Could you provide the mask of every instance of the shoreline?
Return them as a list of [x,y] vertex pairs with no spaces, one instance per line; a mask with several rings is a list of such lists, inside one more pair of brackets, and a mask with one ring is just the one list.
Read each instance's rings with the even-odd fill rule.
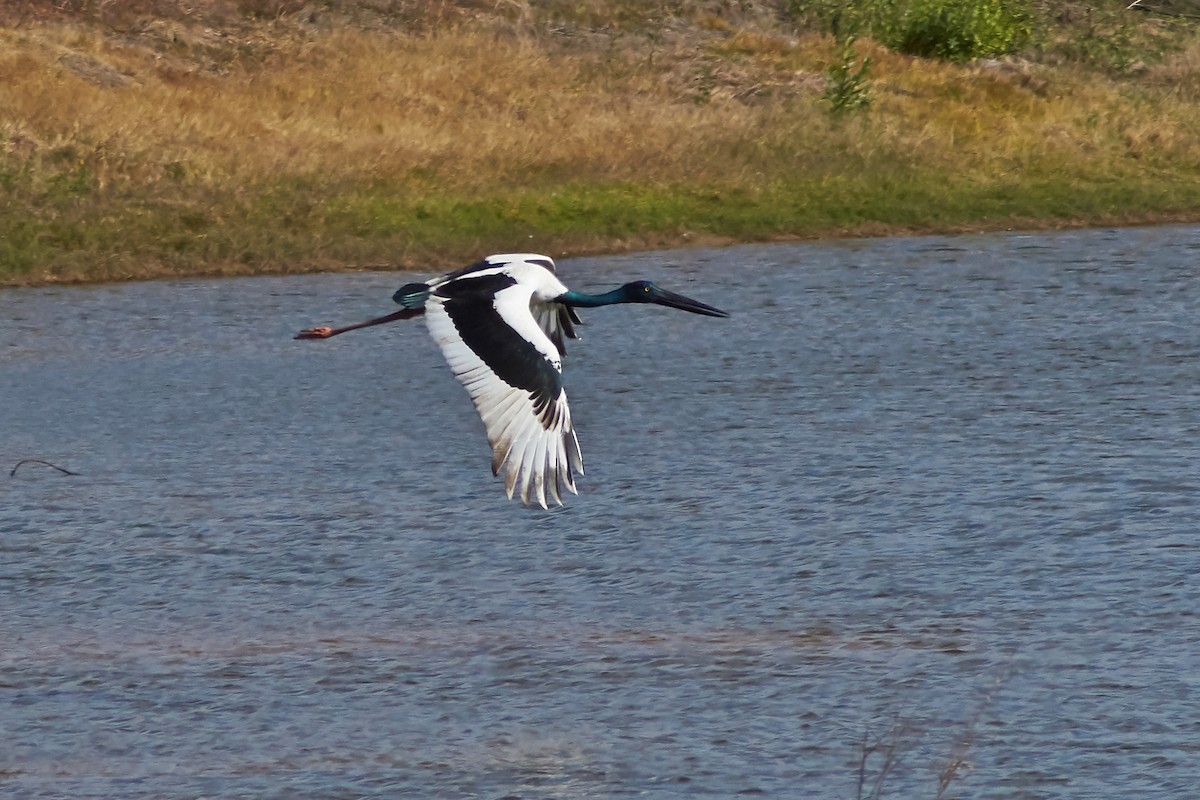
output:
[[[579,250],[559,250],[552,252],[534,246],[530,252],[544,252],[557,260],[576,258],[601,258],[605,256],[675,250],[734,247],[752,245],[774,245],[888,238],[931,237],[947,237],[1012,233],[1034,234],[1061,231],[1200,225],[1200,209],[1196,213],[1159,215],[1129,219],[1129,215],[1122,215],[1122,219],[1049,221],[1044,224],[996,225],[954,224],[901,229],[867,224],[854,231],[840,230],[808,235],[783,235],[767,238],[734,239],[710,236],[681,236],[670,239],[659,237],[652,243],[630,242]],[[429,267],[415,261],[405,262],[304,266],[266,270],[241,268],[237,265],[224,265],[209,269],[163,272],[151,270],[145,273],[112,278],[66,277],[48,277],[40,280],[6,281],[0,276],[0,290],[58,287],[82,287],[153,281],[186,280],[215,280],[231,278],[280,277],[311,275],[329,275],[374,272],[417,273],[449,272],[493,252],[526,252],[515,246],[479,252],[472,256],[446,257],[441,261],[429,260]]]

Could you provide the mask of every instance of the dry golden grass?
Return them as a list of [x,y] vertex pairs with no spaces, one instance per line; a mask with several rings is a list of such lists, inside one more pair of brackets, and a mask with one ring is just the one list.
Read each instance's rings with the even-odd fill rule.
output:
[[119,176],[140,183],[160,181],[165,165],[181,165],[185,173],[204,182],[254,182],[282,174],[320,174],[326,179],[408,180],[414,173],[435,178],[448,189],[476,189],[497,179],[526,180],[531,173],[578,178],[631,179],[650,171],[679,178],[706,164],[693,145],[734,143],[758,114],[736,103],[705,108],[669,89],[657,74],[630,64],[605,65],[593,54],[549,54],[538,42],[472,30],[412,39],[365,31],[331,32],[314,40],[285,42],[252,70],[234,68],[224,74],[181,73],[176,64],[161,64],[137,49],[110,44],[94,33],[38,30],[0,33],[0,78],[10,114],[2,132],[41,158],[70,147],[90,166],[103,186]]
[[1195,44],[1136,73],[1114,78],[1081,64],[1009,62],[955,65],[902,56],[866,40],[858,48],[872,59],[870,110],[836,118],[822,98],[826,67],[836,56],[831,38],[787,28],[764,2],[734,14],[719,3],[688,3],[682,16],[647,21],[645,5],[596,1],[585,3],[378,3],[370,14],[348,1],[319,19],[304,2],[211,2],[199,18],[179,4],[147,1],[150,12],[110,18],[27,1],[21,19],[0,30],[0,282],[101,279],[168,274],[298,270],[469,258],[485,249],[532,245],[551,251],[617,248],[679,242],[1016,225],[1140,221],[1197,216],[1200,178],[1200,50]]

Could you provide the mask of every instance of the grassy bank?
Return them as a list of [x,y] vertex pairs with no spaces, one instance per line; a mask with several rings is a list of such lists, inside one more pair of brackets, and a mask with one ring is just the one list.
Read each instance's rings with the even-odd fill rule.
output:
[[[1200,48],[1186,22],[1108,7],[1069,5],[1013,58],[952,62],[903,54],[865,35],[847,56],[819,16],[797,2],[640,4],[609,0],[570,3],[306,2],[215,0],[197,9],[167,0],[104,4],[22,1],[0,16],[0,284],[401,266],[451,267],[491,250],[534,249],[555,254],[674,244],[892,232],[1200,220]],[[870,105],[835,114],[828,68],[871,59],[861,81]]]

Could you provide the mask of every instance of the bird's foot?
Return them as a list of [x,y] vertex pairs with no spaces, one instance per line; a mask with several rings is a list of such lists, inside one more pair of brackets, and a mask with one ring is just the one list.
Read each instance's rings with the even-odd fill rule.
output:
[[298,339],[321,339],[326,338],[332,335],[334,328],[327,326],[319,326],[312,328],[304,329],[293,338]]

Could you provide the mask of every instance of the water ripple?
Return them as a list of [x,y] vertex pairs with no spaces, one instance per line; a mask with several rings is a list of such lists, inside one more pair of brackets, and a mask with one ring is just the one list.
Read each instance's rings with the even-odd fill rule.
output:
[[568,508],[544,515],[508,505],[487,471],[488,450],[466,399],[418,324],[364,332],[315,346],[289,339],[298,327],[379,313],[403,275],[372,274],[1,291],[0,465],[40,457],[81,474],[24,469],[0,487],[0,730],[0,795],[25,798],[364,797],[509,798],[855,796],[860,776],[893,797],[934,797],[943,771],[956,769],[950,795],[1048,799],[1187,795],[1198,782],[1195,653],[1200,646],[1194,577],[1200,569],[1195,446],[1200,402],[1200,279],[1193,268],[1200,228],[1175,227],[738,247],[564,261],[562,275],[584,289],[644,275],[735,312],[720,322],[640,308],[595,310],[566,367],[588,473]]

